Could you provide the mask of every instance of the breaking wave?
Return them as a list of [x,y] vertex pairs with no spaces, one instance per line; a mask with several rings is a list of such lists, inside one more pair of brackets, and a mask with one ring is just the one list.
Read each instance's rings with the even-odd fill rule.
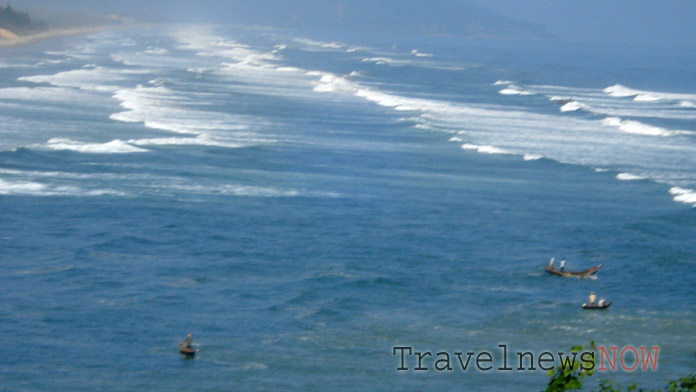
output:
[[247,129],[251,121],[243,116],[237,116],[224,113],[189,109],[186,105],[194,103],[164,86],[148,87],[139,85],[134,88],[118,90],[113,97],[121,102],[121,106],[129,110],[113,114],[109,117],[115,121],[132,122],[142,122],[146,127],[178,133],[198,135],[204,131],[217,130],[225,130],[230,131]]
[[45,83],[61,87],[72,87],[87,90],[91,90],[103,92],[112,92],[121,88],[120,85],[126,80],[126,76],[130,74],[138,74],[147,73],[147,71],[139,70],[119,70],[98,66],[88,65],[82,68],[74,70],[61,72],[50,75],[38,75],[21,77],[17,80],[35,83]]
[[499,148],[492,146],[482,145],[468,144],[464,144],[460,147],[465,150],[474,150],[480,153],[489,154],[512,154],[512,152]]
[[398,60],[386,57],[374,57],[372,58],[363,58],[361,62],[368,62],[373,63],[377,65],[383,65],[402,66],[409,65],[413,63],[409,60]]
[[696,208],[696,192],[692,190],[679,187],[672,187],[669,191],[670,194],[674,195],[673,199],[678,202],[689,204],[693,204]]
[[7,181],[0,178],[0,195],[11,196],[15,196],[19,195],[26,196],[75,196],[79,197],[90,196],[101,196],[106,195],[121,196],[125,195],[124,193],[108,189],[95,189],[89,190],[73,186],[54,186],[31,181]]
[[76,141],[65,138],[52,138],[45,145],[45,147],[54,150],[66,150],[84,153],[101,154],[118,154],[140,152],[148,151],[118,139],[105,143],[89,143]]
[[504,95],[533,95],[533,93],[529,91],[524,90],[517,86],[513,84],[510,84],[505,88],[499,91],[499,94]]
[[544,158],[544,156],[543,155],[535,154],[525,154],[522,158],[526,161],[531,161],[538,160]]
[[643,102],[650,102],[662,100],[692,101],[696,100],[696,94],[667,93],[665,92],[647,91],[634,89],[619,84],[618,84],[604,88],[603,91],[610,96],[619,98],[626,97],[633,97],[634,101]]
[[680,134],[691,134],[691,131],[676,131],[644,124],[640,122],[632,120],[623,120],[617,117],[608,117],[602,120],[602,124],[606,126],[616,127],[622,132],[636,135],[659,136],[665,137]]
[[616,175],[616,179],[623,181],[630,181],[643,180],[647,178],[642,176],[632,174],[630,173],[620,173]]
[[583,106],[581,103],[574,101],[570,101],[561,106],[559,110],[563,112],[575,111],[583,108]]

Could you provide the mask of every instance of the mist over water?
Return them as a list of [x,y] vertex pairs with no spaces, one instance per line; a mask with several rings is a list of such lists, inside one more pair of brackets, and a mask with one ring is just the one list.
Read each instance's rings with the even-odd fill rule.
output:
[[[196,378],[197,389],[304,390],[413,389],[453,388],[464,384],[476,390],[527,390],[544,387],[545,372],[501,373],[399,374],[392,346],[409,345],[425,350],[494,350],[503,342],[515,350],[564,351],[577,344],[658,345],[662,348],[658,372],[602,374],[602,378],[657,388],[694,368],[696,224],[696,94],[689,83],[696,58],[690,53],[674,53],[676,72],[665,73],[646,55],[623,48],[594,48],[573,52],[559,44],[458,41],[379,43],[356,34],[343,40],[325,40],[276,30],[193,24],[103,32],[3,50],[0,93],[0,279],[6,295],[0,308],[0,333],[23,343],[11,348],[0,370],[3,379],[23,390],[105,389],[109,390],[184,389],[179,377]],[[543,275],[542,267],[552,257],[566,257],[572,270],[603,264],[596,280],[566,280]],[[591,290],[615,303],[606,313],[584,312],[580,307]],[[194,362],[179,359],[175,344],[191,331],[200,351]]]

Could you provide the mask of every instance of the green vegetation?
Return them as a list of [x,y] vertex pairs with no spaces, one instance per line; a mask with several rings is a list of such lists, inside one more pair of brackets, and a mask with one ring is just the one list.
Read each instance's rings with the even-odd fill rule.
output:
[[44,28],[42,23],[33,21],[29,15],[25,12],[16,11],[9,4],[5,7],[0,6],[0,28],[2,28],[18,34],[40,29]]
[[[570,367],[564,367],[561,363],[553,369],[548,371],[548,375],[552,378],[546,389],[546,392],[558,392],[581,389],[582,385],[582,379],[586,376],[591,376],[594,372],[594,366],[591,366],[593,370],[586,370],[582,368],[580,361],[572,363],[574,364]],[[582,352],[582,346],[578,346],[571,347],[571,353],[577,353]],[[592,342],[590,346],[594,349],[594,342]]]
[[[660,392],[664,391],[671,392],[691,392],[696,391],[696,374],[692,374],[675,381],[671,381],[663,390],[654,390],[651,392]],[[637,391],[648,392],[648,390],[639,389],[635,383],[630,385],[624,390],[618,385],[612,382],[606,381],[600,381],[600,388],[599,392],[622,392],[624,391],[628,392]]]
[[[587,370],[583,369],[580,362],[575,362],[571,368],[564,368],[561,364],[547,373],[551,378],[545,392],[561,392],[581,389],[584,377],[588,377],[594,375],[594,370]],[[637,384],[631,384],[624,391],[621,386],[609,381],[602,380],[598,383],[600,387],[599,392],[639,392],[696,392],[696,374],[691,374],[675,381],[671,381],[663,390],[650,390],[638,389]],[[571,348],[571,352],[577,353],[582,351],[582,346],[576,346]],[[595,348],[594,342],[592,342],[590,347]]]

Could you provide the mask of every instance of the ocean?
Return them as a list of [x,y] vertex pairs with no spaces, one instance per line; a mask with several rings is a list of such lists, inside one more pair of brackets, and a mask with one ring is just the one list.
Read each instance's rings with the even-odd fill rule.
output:
[[[599,379],[656,389],[696,368],[696,52],[682,49],[578,45],[556,42],[518,42],[347,36],[339,42],[271,29],[194,25],[105,31],[0,49],[0,331],[4,351],[0,364],[0,391],[151,391],[200,390],[300,391],[423,390],[531,391],[544,389],[549,378],[544,371],[461,370],[433,371],[436,352],[492,352],[497,362],[504,343],[514,364],[514,352],[568,352],[572,346],[660,347],[658,370],[597,372],[585,382],[594,387]],[[427,371],[401,370],[395,346],[432,352]],[[562,279],[542,271],[552,256],[572,271],[603,264],[594,279]],[[580,307],[591,291],[613,303],[606,311],[586,311]],[[198,351],[195,359],[181,358],[176,347],[190,331]]]

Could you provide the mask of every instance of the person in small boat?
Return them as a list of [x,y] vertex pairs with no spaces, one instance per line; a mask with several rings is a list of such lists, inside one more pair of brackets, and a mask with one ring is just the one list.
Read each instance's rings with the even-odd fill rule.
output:
[[563,258],[560,263],[560,271],[563,272],[564,270],[566,261],[565,258]]
[[595,304],[596,296],[594,292],[591,292],[589,296],[589,301],[590,305],[594,305]]
[[192,334],[190,333],[188,333],[183,343],[184,347],[187,348],[191,348],[192,346]]
[[550,269],[553,270],[554,268],[554,263],[555,259],[553,256],[550,260],[549,265]]

